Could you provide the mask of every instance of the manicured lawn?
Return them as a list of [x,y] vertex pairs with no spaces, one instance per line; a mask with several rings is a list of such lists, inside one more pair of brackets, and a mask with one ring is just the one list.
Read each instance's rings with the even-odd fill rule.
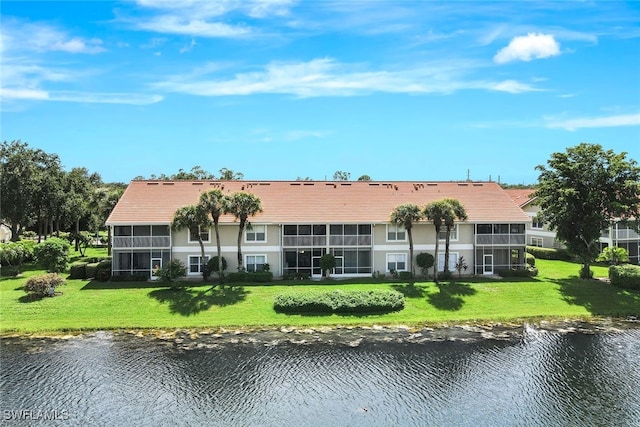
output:
[[[226,286],[222,289],[198,283],[177,291],[162,287],[159,283],[137,282],[103,282],[70,279],[61,289],[63,295],[31,301],[21,288],[26,278],[43,271],[27,270],[21,278],[2,278],[0,285],[0,332],[47,332],[131,328],[154,328],[165,329],[209,327],[235,328],[240,327],[255,328],[277,326],[368,325],[420,325],[470,321],[487,322],[505,322],[541,318],[582,318],[640,315],[640,292],[621,290],[598,280],[584,281],[577,278],[579,265],[565,262],[538,260],[539,277],[526,279],[492,279],[476,278],[437,285],[431,282],[416,283],[412,286],[405,283],[377,283],[285,284]],[[402,311],[379,315],[289,315],[276,313],[272,306],[274,298],[280,292],[301,289],[336,289],[394,289],[406,294],[405,307]],[[595,276],[606,277],[608,269],[594,266]]]

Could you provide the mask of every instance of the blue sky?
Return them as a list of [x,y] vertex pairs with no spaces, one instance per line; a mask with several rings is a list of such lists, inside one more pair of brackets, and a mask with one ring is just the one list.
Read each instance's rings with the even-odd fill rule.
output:
[[545,164],[550,154],[584,142],[596,143],[640,161],[640,2],[562,2],[290,1],[286,0],[200,1],[143,0],[122,2],[63,2],[1,1],[1,139],[20,140],[59,156],[65,168],[83,166],[102,175],[105,182],[127,182],[138,175],[169,174],[198,165],[215,174],[223,167],[244,173],[245,179],[331,179],[336,170],[351,172],[352,180],[366,173],[376,180],[436,180],[491,179],[513,184],[537,181],[536,165]]

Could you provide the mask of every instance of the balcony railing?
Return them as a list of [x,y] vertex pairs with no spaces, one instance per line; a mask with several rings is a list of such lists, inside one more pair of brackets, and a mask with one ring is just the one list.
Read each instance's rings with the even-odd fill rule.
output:
[[149,247],[160,248],[170,248],[170,236],[114,236],[112,239],[112,248],[145,248]]
[[526,240],[525,238],[525,234],[480,234],[476,236],[476,245],[524,245]]

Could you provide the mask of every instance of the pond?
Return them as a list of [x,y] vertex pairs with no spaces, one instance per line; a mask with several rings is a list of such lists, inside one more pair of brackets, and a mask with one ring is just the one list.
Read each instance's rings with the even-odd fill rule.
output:
[[574,323],[565,325],[485,328],[475,326],[413,331],[403,328],[386,328],[261,331],[252,333],[232,331],[224,333],[179,331],[173,334],[100,332],[65,338],[3,338],[1,352],[2,424],[19,425],[166,426],[426,426],[549,426],[640,426],[640,325],[629,323],[599,328]]

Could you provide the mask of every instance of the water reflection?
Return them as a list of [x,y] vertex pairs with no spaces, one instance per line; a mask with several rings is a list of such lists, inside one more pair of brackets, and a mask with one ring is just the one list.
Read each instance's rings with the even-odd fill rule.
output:
[[[33,419],[16,420],[19,410],[47,413],[64,410],[69,419],[56,421],[65,425],[139,425],[304,426],[449,425],[455,426],[640,425],[640,401],[636,396],[640,381],[640,329],[603,333],[557,333],[528,328],[517,337],[506,339],[453,339],[412,342],[350,337],[339,342],[333,336],[320,343],[295,344],[285,339],[274,342],[275,333],[232,342],[200,338],[187,350],[178,340],[154,340],[104,332],[68,340],[2,340],[2,421],[17,425],[34,425]],[[42,419],[34,424],[51,424]]]

